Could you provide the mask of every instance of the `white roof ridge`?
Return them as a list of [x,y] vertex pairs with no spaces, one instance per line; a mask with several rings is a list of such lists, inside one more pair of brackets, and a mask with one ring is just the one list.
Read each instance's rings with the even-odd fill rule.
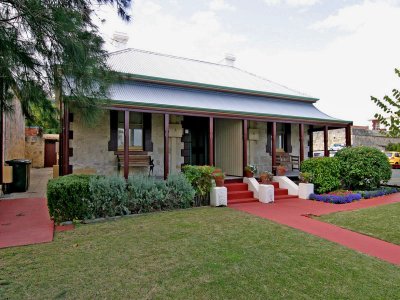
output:
[[224,64],[213,62],[197,59],[190,58],[186,57],[169,54],[140,49],[134,48],[125,48],[127,49],[119,50],[114,52],[110,52],[109,55],[113,55],[132,51],[161,56],[177,59],[202,63],[208,64],[215,65],[228,68],[232,68],[232,66],[229,66]]

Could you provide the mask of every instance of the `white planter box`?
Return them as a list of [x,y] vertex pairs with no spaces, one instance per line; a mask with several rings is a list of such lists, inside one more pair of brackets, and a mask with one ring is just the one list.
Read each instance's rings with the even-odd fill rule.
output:
[[302,199],[308,199],[310,198],[310,194],[314,193],[314,184],[310,183],[300,183],[299,186],[299,198]]
[[227,206],[227,188],[225,187],[213,187],[210,193],[210,205],[215,207],[218,206]]
[[260,184],[259,187],[259,201],[263,203],[273,203],[274,201],[274,186],[272,185]]

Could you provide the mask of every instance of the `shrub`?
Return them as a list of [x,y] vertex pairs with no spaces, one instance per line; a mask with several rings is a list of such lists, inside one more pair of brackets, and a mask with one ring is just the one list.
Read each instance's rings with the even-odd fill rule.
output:
[[182,168],[183,173],[186,177],[194,189],[196,195],[195,204],[196,206],[205,205],[209,205],[209,194],[211,190],[212,186],[212,175],[215,169],[214,167],[210,166],[197,166],[187,165]]
[[313,178],[312,177],[312,173],[308,172],[300,172],[299,177],[299,181],[302,183],[311,183]]
[[355,147],[344,148],[336,153],[335,157],[338,159],[341,170],[341,176],[344,186],[349,189],[354,189],[369,190],[378,188],[382,182],[387,182],[391,177],[391,167],[385,154],[375,148],[363,146]]
[[166,181],[154,179],[156,178],[142,175],[137,175],[129,177],[127,186],[128,190],[128,204],[129,210],[133,213],[140,213],[178,208],[187,208],[192,206],[194,198],[195,192],[194,190],[186,178],[180,174],[173,175],[170,175]]
[[87,200],[89,210],[92,217],[111,217],[117,215],[129,214],[129,211],[127,207],[127,192],[125,179],[121,177],[115,176],[108,177],[104,176],[99,176],[90,178],[89,185],[90,196]]
[[188,208],[193,206],[194,204],[195,191],[194,189],[188,180],[183,174],[179,173],[180,174],[173,174],[169,176],[166,182],[167,192],[167,197],[166,201],[169,209],[178,208]]
[[319,157],[317,158],[313,158],[303,161],[301,165],[301,172],[306,172],[312,174],[312,182],[315,186],[316,193],[325,193],[339,188],[341,184],[340,179],[340,166],[338,160],[334,157]]
[[400,143],[389,143],[386,147],[385,149],[388,151],[391,151],[400,152]]
[[133,213],[142,213],[160,210],[164,207],[163,203],[166,198],[167,191],[165,181],[156,179],[153,177],[149,177],[145,175],[136,175],[129,177],[127,185],[128,193],[128,206],[129,210]]
[[50,214],[54,219],[56,223],[77,219],[84,219],[90,216],[90,211],[88,205],[88,201],[90,197],[89,182],[93,175],[68,175],[49,180],[47,187],[47,193],[48,205]]

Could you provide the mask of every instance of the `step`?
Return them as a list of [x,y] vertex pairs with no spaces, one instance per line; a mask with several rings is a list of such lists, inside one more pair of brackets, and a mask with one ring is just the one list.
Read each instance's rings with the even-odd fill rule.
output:
[[[271,183],[267,183],[274,186],[274,188],[279,188],[279,183],[277,182],[269,182]],[[258,181],[261,185],[261,181],[259,180]]]
[[243,178],[228,178],[230,179],[225,179],[225,184],[238,183],[243,183]]
[[294,198],[298,198],[298,196],[296,195],[278,195],[273,197],[275,198],[273,199],[277,200],[290,199]]
[[274,194],[275,196],[280,195],[288,195],[288,189],[284,189],[276,188],[274,190]]
[[243,198],[239,199],[236,199],[228,200],[228,205],[240,204],[247,203],[253,203],[258,202],[258,199],[252,198]]
[[225,184],[226,189],[227,187],[228,192],[239,191],[247,191],[248,189],[248,184],[244,183],[228,183],[230,184]]
[[251,191],[234,191],[232,192],[228,192],[227,199],[229,200],[234,199],[249,198],[253,198],[253,192]]

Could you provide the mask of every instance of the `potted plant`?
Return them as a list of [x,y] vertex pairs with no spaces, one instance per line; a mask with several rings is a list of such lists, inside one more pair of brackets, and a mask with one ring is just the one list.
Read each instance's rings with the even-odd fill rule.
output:
[[272,182],[273,178],[273,174],[272,173],[267,171],[263,171],[260,175],[260,180],[262,184],[267,184],[271,182]]
[[215,182],[217,187],[223,187],[224,185],[224,181],[225,177],[224,173],[220,171],[221,172],[214,172],[213,175]]
[[287,170],[287,167],[283,166],[284,165],[279,165],[279,167],[278,165],[276,169],[277,171],[277,175],[280,176],[284,176]]
[[257,171],[257,167],[254,165],[247,165],[244,169],[245,177],[252,178]]
[[299,181],[300,179],[299,188],[299,198],[302,199],[310,199],[310,195],[314,193],[314,184],[311,183],[313,178],[313,177],[312,173],[306,172],[301,172],[299,175]]

